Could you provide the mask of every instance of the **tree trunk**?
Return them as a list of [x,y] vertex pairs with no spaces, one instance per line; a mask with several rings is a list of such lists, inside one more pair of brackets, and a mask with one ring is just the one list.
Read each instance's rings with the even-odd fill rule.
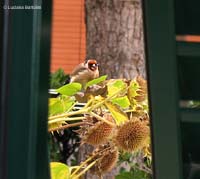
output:
[[87,57],[93,57],[97,59],[100,65],[100,70],[101,74],[107,74],[109,78],[120,78],[133,79],[136,75],[140,75],[145,77],[144,52],[143,29],[143,24],[141,4],[141,0],[85,0],[86,20],[86,31]]
[[[144,52],[143,31],[143,24],[141,4],[141,0],[85,0],[86,31],[87,53],[87,58],[96,58],[100,66],[100,74],[102,75],[106,74],[110,78],[120,78],[133,79],[135,76],[140,75],[145,78],[146,77],[145,70],[145,61],[144,63],[145,56]],[[86,145],[81,147],[80,152],[79,158],[83,161],[86,157],[88,153],[90,153],[92,149]],[[114,179],[117,169],[116,169],[102,177],[105,179]],[[99,178],[94,176],[89,173],[85,174],[85,179],[96,179]]]

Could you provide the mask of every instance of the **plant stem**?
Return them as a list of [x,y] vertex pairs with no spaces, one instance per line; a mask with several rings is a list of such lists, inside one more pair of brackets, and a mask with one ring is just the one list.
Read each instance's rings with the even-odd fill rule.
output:
[[87,114],[88,114],[92,115],[100,120],[105,122],[110,125],[114,126],[116,125],[111,122],[106,120],[100,116],[96,114],[93,112],[91,111],[99,107],[103,104],[108,101],[112,98],[118,94],[123,90],[125,89],[120,89],[122,90],[119,90],[115,93],[104,100],[94,105],[89,107],[89,106],[92,102],[92,101],[93,100],[89,101],[89,105],[86,105],[88,107],[77,111],[74,111],[58,115],[49,117],[48,119],[48,121],[49,119],[48,124],[57,123],[55,122],[70,121],[80,120],[84,119],[84,117],[80,117],[66,118],[68,117],[76,115]]
[[125,113],[132,112],[136,112],[135,109],[129,109],[124,111]]
[[75,171],[72,173],[70,177],[72,178],[70,179],[75,179],[79,177],[92,167],[102,156],[99,158],[95,159],[95,161],[94,161],[90,164],[81,172],[76,176],[74,177],[75,174],[90,161],[96,157],[97,156],[102,155],[102,152],[104,152],[108,150],[110,150],[111,147],[108,147],[102,150],[97,152],[97,153],[90,157],[82,163],[81,164],[81,165],[77,167]]
[[76,102],[65,112],[67,112],[71,111],[78,102]]
[[87,165],[87,161],[88,162],[94,158],[94,156],[92,156],[90,157],[82,163],[81,164],[80,166],[76,168],[76,169],[71,175],[71,177],[75,175],[86,163]]
[[143,166],[135,166],[136,168],[147,173],[152,175],[152,170],[150,168]]
[[114,127],[117,126],[115,124],[107,120],[93,112],[90,112],[89,114],[104,122]]
[[51,132],[65,129],[72,127],[79,126],[83,124],[85,124],[85,122],[79,122],[72,124],[68,124],[63,126],[51,129],[48,130],[48,132]]
[[77,175],[74,177],[72,178],[75,179],[79,179],[79,177],[85,173],[87,171],[95,164],[97,160],[94,161],[90,164],[82,171]]
[[93,110],[99,107],[103,104],[111,99],[115,96],[119,94],[122,90],[123,90],[125,89],[121,89],[119,90],[115,93],[104,100],[98,103],[93,106],[92,106],[87,110],[89,111]]
[[[88,112],[93,110],[99,107],[107,101],[111,99],[118,94],[123,90],[125,89],[120,89],[122,90],[119,90],[115,93],[104,100],[99,102],[99,103],[96,104],[92,106],[86,108],[84,107],[83,109],[76,111],[74,111],[62,114],[49,117],[48,120],[51,121],[51,120],[60,118],[69,117],[75,115],[85,114],[88,113]],[[90,103],[93,101],[89,102]],[[87,104],[86,106],[88,106]]]
[[62,117],[64,118],[60,118],[48,121],[48,124],[53,124],[54,123],[61,122],[64,121],[62,122],[69,121],[75,121],[85,119],[85,117],[76,117],[66,118]]
[[95,99],[90,99],[86,104],[83,109],[85,109],[89,107],[92,103],[94,100]]
[[86,109],[82,109],[80,110],[71,112],[62,114],[49,117],[48,120],[51,120],[59,118],[68,117],[70,116],[83,114],[88,111]]

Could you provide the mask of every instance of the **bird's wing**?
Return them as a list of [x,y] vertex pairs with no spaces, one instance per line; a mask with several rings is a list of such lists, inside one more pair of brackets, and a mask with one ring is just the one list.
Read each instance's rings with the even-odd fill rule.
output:
[[86,65],[85,67],[83,63],[82,63],[77,66],[75,68],[72,72],[71,75],[72,76],[76,75],[86,70],[87,70]]
[[86,83],[84,82],[88,80],[88,73],[89,71],[87,67],[82,63],[83,64],[78,65],[72,72],[70,76],[71,78],[70,82],[77,82],[82,83],[80,82],[84,83]]

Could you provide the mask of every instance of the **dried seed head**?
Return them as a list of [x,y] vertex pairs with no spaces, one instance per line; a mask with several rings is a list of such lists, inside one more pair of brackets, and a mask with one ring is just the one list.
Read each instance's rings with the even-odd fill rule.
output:
[[140,87],[140,89],[142,89],[144,91],[148,90],[147,89],[147,84],[146,80],[144,80],[141,76],[137,76],[139,77],[136,77],[136,80]]
[[135,98],[135,99],[137,102],[141,102],[145,100],[147,96],[147,84],[146,79],[145,81],[142,77],[138,76],[136,79],[136,81],[139,85],[139,89],[137,90],[137,94],[138,94]]
[[[102,144],[108,141],[109,137],[112,135],[113,127],[113,126],[105,122],[100,121],[96,123],[95,122],[94,126],[88,128],[88,130],[85,134],[82,139],[83,141],[83,143],[87,143],[95,146],[98,145]],[[112,115],[104,115],[104,118],[107,120],[111,121],[113,120],[111,116]]]
[[137,150],[143,147],[144,147],[149,135],[149,128],[145,123],[141,121],[136,118],[131,119],[131,120],[120,126],[119,127],[118,129],[114,140],[117,146],[121,149],[129,152]]
[[111,171],[115,166],[118,160],[118,158],[119,154],[117,149],[118,148],[114,147],[113,148],[109,150],[98,156],[99,160],[97,162],[91,169],[91,173],[93,173],[100,176],[104,173]]

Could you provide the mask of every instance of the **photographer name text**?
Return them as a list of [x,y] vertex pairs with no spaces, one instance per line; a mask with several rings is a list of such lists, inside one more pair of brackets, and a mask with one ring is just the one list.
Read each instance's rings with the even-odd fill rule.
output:
[[35,10],[33,9],[41,10],[42,9],[41,6],[40,6],[32,5],[34,6],[26,5],[21,5],[23,6],[19,5],[21,6],[17,5],[19,6],[15,5],[11,6],[7,5],[5,5],[4,4],[3,9],[8,10]]

